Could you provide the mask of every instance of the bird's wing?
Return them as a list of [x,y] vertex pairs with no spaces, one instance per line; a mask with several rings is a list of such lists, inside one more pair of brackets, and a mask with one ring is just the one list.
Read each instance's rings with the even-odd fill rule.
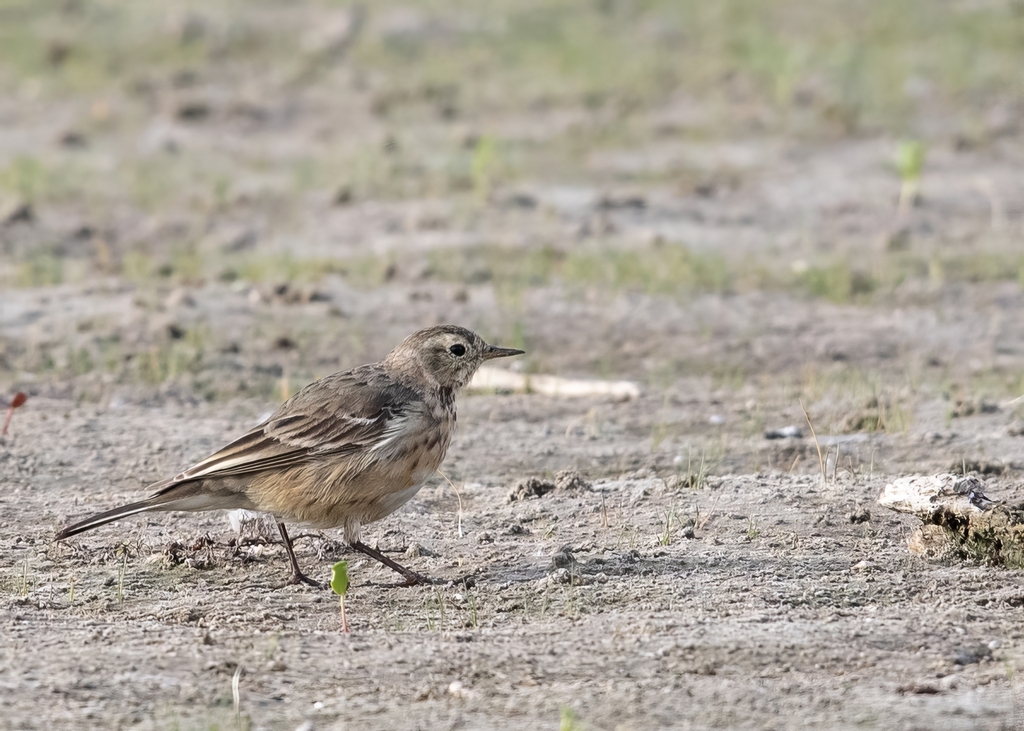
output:
[[352,453],[385,443],[400,429],[407,417],[408,389],[392,382],[370,384],[372,379],[358,378],[351,372],[328,377],[308,386],[284,404],[264,423],[172,478],[154,486],[158,495],[182,483],[206,478],[245,475],[269,469],[287,467],[323,455]]

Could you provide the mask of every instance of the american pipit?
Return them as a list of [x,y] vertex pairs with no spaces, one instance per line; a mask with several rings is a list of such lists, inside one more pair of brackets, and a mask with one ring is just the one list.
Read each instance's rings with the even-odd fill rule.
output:
[[292,567],[291,583],[317,584],[301,572],[284,521],[305,523],[321,529],[343,526],[346,544],[400,573],[409,585],[426,582],[424,578],[361,542],[361,526],[387,516],[411,499],[443,461],[456,423],[455,397],[485,360],[524,353],[520,350],[490,346],[474,333],[458,326],[444,325],[424,329],[408,337],[382,361],[328,376],[307,386],[281,405],[267,421],[174,477],[150,486],[157,491],[148,499],[99,513],[58,532],[57,541],[132,514],[151,511],[194,511],[242,508],[274,515]]

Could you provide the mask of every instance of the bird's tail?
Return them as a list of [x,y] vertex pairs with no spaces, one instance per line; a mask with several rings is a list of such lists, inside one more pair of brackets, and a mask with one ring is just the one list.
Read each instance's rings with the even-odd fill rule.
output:
[[155,496],[145,500],[125,505],[106,511],[95,514],[79,522],[64,528],[56,535],[55,540],[62,540],[77,534],[137,513],[161,509],[167,501],[160,496]]
[[152,485],[160,490],[146,499],[125,505],[93,515],[79,522],[66,527],[55,536],[55,540],[61,540],[128,516],[149,511],[195,511],[242,508],[256,510],[256,506],[249,500],[245,493],[231,489],[210,489],[205,481],[197,480],[182,481],[174,479]]

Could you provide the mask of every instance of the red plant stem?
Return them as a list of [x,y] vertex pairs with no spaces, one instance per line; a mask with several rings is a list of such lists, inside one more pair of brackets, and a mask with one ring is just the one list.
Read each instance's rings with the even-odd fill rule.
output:
[[23,405],[27,399],[27,395],[23,392],[19,392],[14,395],[8,408],[2,431],[0,431],[0,435],[7,435],[9,426],[15,409]]

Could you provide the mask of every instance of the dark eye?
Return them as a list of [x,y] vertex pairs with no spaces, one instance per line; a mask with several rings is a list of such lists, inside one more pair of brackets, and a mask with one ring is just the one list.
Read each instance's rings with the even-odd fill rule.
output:
[[466,351],[465,345],[457,344],[452,345],[449,349],[450,353],[456,356],[461,356],[465,355]]

